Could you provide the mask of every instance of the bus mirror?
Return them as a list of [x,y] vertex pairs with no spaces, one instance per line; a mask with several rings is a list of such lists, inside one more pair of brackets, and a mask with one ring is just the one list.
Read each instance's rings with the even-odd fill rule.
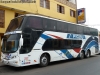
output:
[[21,48],[22,45],[23,47],[23,41],[22,34],[19,42],[21,43],[19,43]]
[[3,38],[1,41],[1,47],[3,43]]

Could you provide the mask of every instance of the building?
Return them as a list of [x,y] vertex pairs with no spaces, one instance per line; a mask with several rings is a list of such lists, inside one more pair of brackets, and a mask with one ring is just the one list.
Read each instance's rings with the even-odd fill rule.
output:
[[19,15],[29,13],[38,14],[47,16],[59,19],[65,20],[67,21],[76,23],[77,22],[76,19],[76,11],[77,7],[76,0],[32,0],[34,1],[30,0],[30,3],[29,0],[0,0],[0,41],[1,43],[1,39],[3,35],[6,30],[6,28],[7,28],[10,21],[10,20]]

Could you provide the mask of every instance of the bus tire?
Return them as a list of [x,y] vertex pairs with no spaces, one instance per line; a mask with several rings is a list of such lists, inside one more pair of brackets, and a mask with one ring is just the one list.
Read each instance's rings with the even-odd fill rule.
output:
[[43,54],[40,58],[40,66],[43,67],[47,66],[49,63],[49,58],[47,54]]
[[80,59],[84,59],[85,55],[84,51],[81,51],[80,54]]
[[89,58],[91,55],[89,49],[86,54],[86,58]]

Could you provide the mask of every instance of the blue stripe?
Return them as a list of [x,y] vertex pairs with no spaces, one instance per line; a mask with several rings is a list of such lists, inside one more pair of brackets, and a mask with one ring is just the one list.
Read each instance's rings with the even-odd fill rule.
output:
[[66,59],[66,58],[61,55],[64,53],[58,53],[55,49],[54,51],[62,57]]
[[60,51],[63,52],[66,56],[68,59],[73,58],[74,58],[70,53],[68,50],[63,49],[63,50]]
[[46,40],[47,39],[49,39],[52,38],[44,34],[42,34],[41,37]]
[[94,47],[98,49],[98,44],[94,39],[93,41],[89,43],[85,50],[87,50],[91,48],[92,46],[96,46]]

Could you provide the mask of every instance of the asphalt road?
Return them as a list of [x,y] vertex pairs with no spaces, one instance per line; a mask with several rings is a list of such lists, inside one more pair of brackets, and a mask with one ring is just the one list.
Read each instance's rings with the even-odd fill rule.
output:
[[16,68],[8,66],[4,66],[0,67],[0,75],[100,75],[100,55],[96,55],[94,56],[93,56],[89,58],[81,60],[77,59],[74,59],[63,61],[50,63],[50,65],[46,67],[40,67],[37,65],[26,67],[20,68]]

